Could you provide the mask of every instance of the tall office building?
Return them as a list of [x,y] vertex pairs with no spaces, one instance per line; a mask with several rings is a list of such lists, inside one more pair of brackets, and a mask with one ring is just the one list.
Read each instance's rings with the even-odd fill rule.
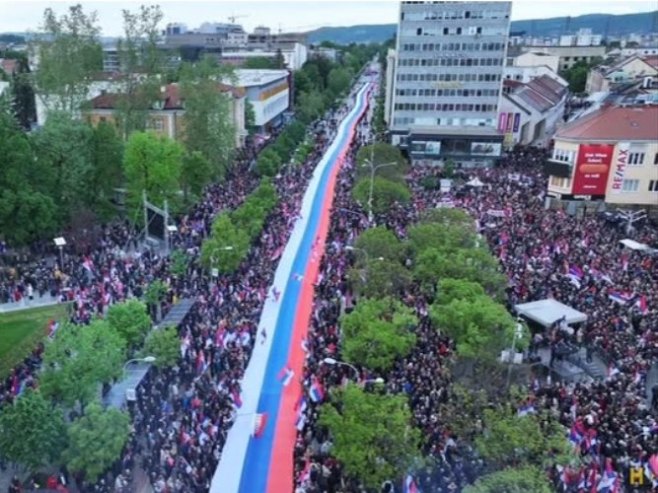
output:
[[507,129],[499,129],[498,109],[502,94],[502,84],[510,22],[511,2],[402,1],[397,36],[397,45],[391,95],[389,125],[392,143],[407,150],[413,162],[439,164],[449,159],[465,167],[491,164],[501,154],[504,134]]

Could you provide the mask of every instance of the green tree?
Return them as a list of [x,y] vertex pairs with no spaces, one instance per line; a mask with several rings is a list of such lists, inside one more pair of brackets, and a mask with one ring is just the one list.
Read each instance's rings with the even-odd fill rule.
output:
[[187,271],[190,260],[189,256],[183,251],[178,248],[171,253],[170,258],[170,272],[179,279],[184,277]]
[[409,228],[408,234],[410,249],[417,255],[429,249],[433,248],[438,250],[443,254],[454,252],[460,249],[470,249],[476,246],[477,239],[473,228],[469,228],[461,226],[451,226],[446,224],[436,223],[417,223]]
[[151,326],[151,320],[147,312],[145,304],[137,300],[133,299],[120,303],[116,303],[109,307],[107,314],[106,319],[110,326],[127,342],[130,347],[134,347],[140,345]]
[[202,245],[201,258],[203,265],[211,269],[216,268],[219,272],[228,273],[235,271],[246,256],[250,247],[249,235],[246,230],[237,228],[232,222],[227,214],[222,214],[215,219],[213,224],[211,237],[205,240]]
[[518,416],[516,411],[510,405],[504,405],[496,409],[489,409],[484,411],[484,432],[475,438],[476,449],[483,458],[498,468],[502,468],[509,464],[524,464],[547,467],[561,461],[568,461],[572,458],[569,444],[565,437],[564,427],[553,418],[547,415],[539,415],[529,414],[522,416]]
[[328,77],[327,85],[329,90],[334,96],[338,96],[342,94],[348,90],[350,86],[351,78],[349,73],[346,69],[339,67],[335,67],[329,72]]
[[150,312],[155,318],[156,321],[160,321],[161,317],[161,302],[165,299],[168,289],[165,283],[160,280],[156,279],[147,286],[144,295],[144,300],[149,308]]
[[93,483],[119,458],[122,451],[129,438],[130,430],[130,418],[128,414],[115,409],[103,410],[99,403],[91,403],[85,409],[85,415],[73,422],[69,428],[69,445],[63,454],[69,470],[83,472],[86,480]]
[[310,92],[304,92],[300,93],[296,107],[296,112],[298,115],[300,121],[304,123],[309,123],[321,116],[325,109],[325,102],[321,92],[312,91]]
[[165,71],[165,55],[158,43],[161,31],[160,24],[163,18],[163,14],[159,5],[141,5],[137,13],[122,9],[123,25],[123,36],[118,40],[117,45],[121,67],[120,80],[123,89],[122,94],[118,101],[118,120],[121,136],[125,141],[133,132],[146,130],[148,115],[154,104],[161,97],[160,88],[162,83],[161,76]]
[[[438,329],[450,336],[455,341],[458,354],[466,358],[489,359],[495,359],[502,349],[510,345],[514,337],[516,323],[504,306],[494,301],[487,296],[481,296],[468,299],[454,299],[446,305],[432,305],[430,312],[431,317]],[[518,343],[517,348],[523,348],[529,342],[527,331]]]
[[423,223],[436,223],[448,226],[462,228],[474,232],[474,222],[472,218],[465,210],[457,208],[439,208],[437,209],[428,209],[422,214],[420,222]]
[[458,279],[444,278],[439,281],[439,287],[436,302],[437,305],[446,305],[456,299],[460,299],[473,300],[485,295],[484,290],[480,284],[474,282]]
[[12,110],[21,127],[26,130],[30,129],[32,125],[36,120],[36,110],[35,95],[32,80],[33,78],[30,72],[26,57],[20,57],[18,60],[18,71],[12,75],[11,82]]
[[69,406],[79,403],[82,407],[93,399],[100,385],[120,376],[125,356],[125,341],[106,321],[94,320],[89,326],[66,325],[58,330],[54,339],[46,344],[43,361],[43,372],[40,377],[40,387],[44,395]]
[[62,112],[51,112],[48,119],[43,127],[33,135],[32,140],[39,166],[50,170],[50,195],[56,203],[56,213],[60,218],[60,222],[67,223],[73,215],[94,205],[97,200],[98,192],[95,188],[95,174],[92,151],[93,131],[91,127],[73,119],[70,114]]
[[153,330],[146,339],[142,353],[146,356],[154,356],[156,359],[154,363],[158,368],[164,368],[174,366],[177,362],[180,356],[180,341],[176,327],[169,326]]
[[419,454],[420,432],[412,426],[412,417],[405,397],[401,395],[379,394],[370,394],[350,383],[344,390],[337,392],[335,404],[327,403],[320,408],[320,423],[328,428],[333,439],[333,446],[331,452],[343,465],[348,475],[359,480],[368,488],[378,489],[383,481],[392,478],[401,477]]
[[181,173],[181,186],[183,190],[185,203],[188,204],[193,200],[201,195],[205,186],[209,183],[212,178],[214,171],[210,162],[205,158],[203,154],[197,151],[193,151],[185,154],[182,160]]
[[271,58],[266,57],[262,57],[251,57],[246,60],[243,65],[243,68],[248,69],[273,69],[277,68],[274,62]]
[[0,154],[2,161],[0,176],[0,229],[5,239],[13,245],[23,245],[39,238],[49,237],[57,231],[58,223],[55,211],[55,204],[50,194],[50,182],[52,178],[52,171],[45,162],[36,160],[33,149],[25,133],[20,130],[15,119],[7,111],[0,110]]
[[526,493],[530,492],[537,493],[551,493],[553,490],[544,472],[540,468],[526,466],[517,468],[508,468],[485,475],[481,477],[473,484],[465,487],[464,493]]
[[96,208],[99,213],[106,215],[111,206],[111,201],[114,196],[115,189],[122,187],[124,183],[123,172],[123,142],[117,133],[114,125],[106,122],[101,122],[94,128],[91,142],[92,150],[93,189],[96,197]]
[[282,162],[281,159],[277,153],[268,147],[259,154],[256,163],[256,171],[261,176],[271,177],[275,176],[278,172]]
[[[373,185],[373,201],[372,208],[375,213],[380,214],[387,212],[394,203],[405,204],[409,202],[411,198],[411,193],[406,184],[394,182],[380,177],[375,177]],[[353,189],[352,194],[354,199],[365,207],[368,203],[370,195],[370,190],[371,182],[370,178],[363,178],[358,181]]]
[[255,112],[253,104],[247,100],[245,100],[245,128],[251,136],[256,131],[255,116]]
[[343,356],[350,362],[378,370],[386,370],[390,368],[397,358],[406,356],[412,349],[416,339],[413,329],[418,321],[412,310],[405,306],[395,299],[384,298],[382,299],[365,299],[359,302],[356,307],[351,313],[343,315],[340,320],[344,336],[343,347]]
[[233,72],[225,65],[219,66],[214,58],[208,57],[195,64],[184,64],[181,70],[180,84],[182,97],[185,101],[185,112],[184,139],[187,150],[199,152],[210,162],[213,178],[219,178],[223,176],[230,162],[233,151],[235,147],[236,129],[232,123],[230,105],[230,92],[222,91],[219,81],[233,78]]
[[134,132],[127,143],[123,161],[128,193],[128,202],[134,208],[138,208],[142,200],[142,192],[145,191],[149,201],[161,207],[165,200],[174,201],[179,188],[179,180],[181,175],[183,150],[180,144],[166,137],[147,132]]
[[436,248],[427,248],[417,255],[413,273],[414,279],[422,283],[426,286],[434,286],[437,280],[444,278],[460,279],[479,283],[489,295],[493,296],[497,299],[503,299],[504,291],[507,281],[505,277],[499,270],[499,264],[485,248],[473,248],[442,251]]
[[380,298],[388,296],[395,297],[399,297],[408,288],[411,283],[412,279],[411,273],[397,261],[384,259],[381,257],[371,259],[360,267],[356,267],[349,272],[349,279],[357,295],[371,298]]
[[95,11],[89,14],[84,12],[82,5],[69,6],[68,13],[58,17],[50,7],[45,10],[42,28],[43,35],[38,38],[36,49],[39,54],[39,64],[35,76],[38,93],[48,112],[53,111],[64,112],[72,116],[78,111],[87,97],[93,74],[102,70],[102,51],[99,41],[100,31]]
[[6,460],[24,465],[32,472],[36,472],[39,468],[56,462],[62,449],[66,444],[66,429],[62,412],[50,404],[41,393],[29,389],[25,394],[21,395],[13,404],[6,404],[0,410],[0,459]]
[[358,178],[370,177],[371,171],[368,163],[372,162],[377,166],[389,163],[396,163],[396,166],[381,166],[375,171],[376,175],[394,181],[404,181],[404,176],[408,171],[408,161],[402,154],[398,147],[385,143],[377,142],[377,143],[364,146],[358,150],[356,158],[357,165],[356,169]]
[[364,263],[367,257],[363,254],[364,250],[369,259],[383,258],[387,262],[399,262],[403,260],[404,256],[404,244],[396,237],[394,233],[385,227],[380,226],[367,229],[359,235],[355,243],[356,249],[354,253],[360,263]]

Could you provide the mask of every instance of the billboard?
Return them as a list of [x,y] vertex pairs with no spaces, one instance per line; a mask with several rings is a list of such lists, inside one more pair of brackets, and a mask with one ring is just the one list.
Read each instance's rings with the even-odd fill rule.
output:
[[617,194],[621,192],[624,178],[630,149],[630,143],[626,142],[620,142],[618,145],[618,149],[613,168],[613,180],[611,188],[611,194]]
[[573,181],[572,194],[595,195],[605,195],[607,181],[610,169],[611,161],[614,149],[614,145],[604,144],[580,144]]
[[502,145],[501,143],[481,142],[471,142],[471,154],[481,156],[501,156]]

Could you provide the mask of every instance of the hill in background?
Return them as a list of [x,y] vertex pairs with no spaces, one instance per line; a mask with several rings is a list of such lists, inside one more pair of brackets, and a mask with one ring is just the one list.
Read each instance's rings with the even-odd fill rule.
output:
[[[572,34],[582,28],[590,28],[593,33],[611,36],[619,36],[633,33],[640,34],[645,34],[658,31],[658,11],[633,14],[616,15],[606,14],[591,14],[568,18],[562,17],[546,19],[515,21],[511,22],[511,31],[516,32],[523,31],[528,35],[540,37],[557,37],[564,34]],[[309,32],[309,42],[314,43],[329,41],[339,44],[383,42],[394,36],[397,28],[397,24],[382,24],[380,25],[359,25],[347,27],[325,27]]]

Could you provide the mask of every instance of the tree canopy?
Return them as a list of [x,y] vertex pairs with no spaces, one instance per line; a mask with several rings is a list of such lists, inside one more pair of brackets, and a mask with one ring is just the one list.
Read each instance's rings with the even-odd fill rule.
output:
[[140,344],[151,327],[151,320],[147,312],[145,304],[137,300],[133,299],[120,303],[116,303],[110,306],[107,313],[106,319],[109,324],[130,346],[134,347]]
[[54,338],[46,344],[43,360],[43,372],[40,377],[40,387],[44,395],[69,406],[79,403],[83,406],[92,400],[96,394],[99,385],[120,376],[125,356],[125,342],[121,337],[106,321],[94,320],[87,326],[65,325],[58,330]]
[[538,468],[525,466],[527,467],[508,468],[488,474],[478,478],[474,484],[466,486],[463,493],[526,493],[530,492],[537,493],[550,493],[553,491],[544,471]]
[[150,132],[135,132],[130,137],[126,146],[123,164],[128,194],[128,201],[134,209],[142,202],[142,192],[145,191],[149,201],[161,207],[166,199],[175,202],[179,188],[179,180],[181,175],[183,150],[182,145],[164,136],[160,136]]
[[154,365],[160,368],[164,368],[174,366],[180,357],[180,340],[176,328],[170,326],[151,331],[146,339],[143,351],[144,356],[153,356],[156,358]]
[[387,298],[380,299],[365,299],[360,301],[351,313],[343,315],[340,320],[342,330],[344,335],[343,348],[343,355],[347,361],[377,370],[385,370],[390,368],[397,358],[405,356],[411,351],[416,339],[413,330],[418,321],[412,310],[395,299]]
[[0,458],[27,466],[33,472],[57,460],[61,451],[66,445],[66,430],[62,412],[50,404],[39,391],[29,390],[16,399],[13,404],[4,404],[0,410]]
[[367,229],[360,234],[355,243],[356,250],[354,252],[357,260],[357,264],[363,264],[366,260],[366,254],[369,259],[383,258],[387,262],[402,262],[404,254],[404,244],[396,237],[394,233],[385,227],[380,226]]
[[[373,192],[372,196],[373,200],[372,208],[375,213],[379,214],[386,213],[394,203],[404,204],[409,202],[411,198],[411,193],[406,184],[395,182],[379,177],[375,177],[373,185]],[[364,207],[367,207],[369,201],[371,181],[369,177],[365,177],[358,180],[352,191],[353,198]]]
[[378,488],[384,480],[403,476],[419,453],[420,432],[412,426],[411,414],[405,397],[401,395],[377,394],[367,393],[355,385],[349,384],[344,390],[337,392],[335,403],[325,403],[320,410],[320,423],[328,428],[333,439],[332,453],[343,465],[347,474],[358,479],[368,488]]
[[112,409],[103,410],[100,404],[92,403],[85,407],[85,414],[73,422],[68,430],[69,446],[64,452],[64,457],[69,470],[84,472],[86,481],[93,482],[109,468],[120,456],[121,452],[128,440],[130,432],[130,417],[127,413]]

